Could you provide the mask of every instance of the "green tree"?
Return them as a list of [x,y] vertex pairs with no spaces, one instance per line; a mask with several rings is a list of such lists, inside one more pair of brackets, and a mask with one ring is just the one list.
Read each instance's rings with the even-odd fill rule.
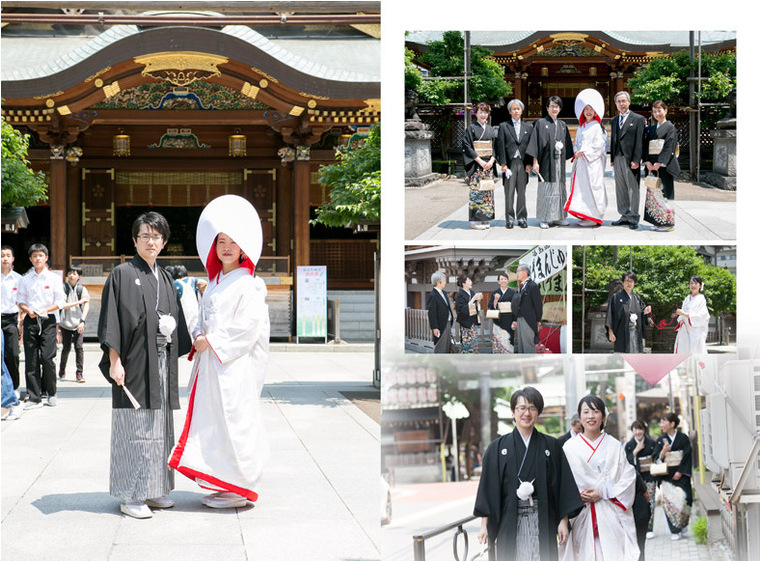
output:
[[[641,68],[627,82],[632,91],[632,102],[637,103],[651,103],[659,99],[671,106],[689,106],[689,78],[691,68],[697,77],[698,71],[698,62],[697,57],[690,63],[688,51],[681,51],[668,56],[654,58],[648,65]],[[705,80],[701,83],[700,101],[707,103],[723,102],[737,84],[736,61],[736,53],[732,52],[710,53],[702,52],[701,75]],[[702,124],[704,128],[709,128],[726,113],[726,107],[713,110],[702,110],[705,114]]]
[[338,162],[320,167],[318,180],[321,185],[330,188],[329,198],[316,211],[317,217],[310,222],[314,224],[319,223],[332,227],[341,227],[358,224],[363,221],[380,221],[380,147],[381,141],[379,124],[371,126],[367,140],[355,148],[348,147],[336,149]]
[[43,173],[32,171],[27,158],[29,141],[29,136],[20,132],[2,120],[2,207],[7,208],[19,206],[31,206],[41,201],[47,200],[47,184]]
[[[493,52],[480,45],[471,45],[471,72],[468,83],[470,99],[476,101],[495,102],[499,97],[511,95],[512,86],[504,81],[504,71],[501,65],[491,58]],[[430,75],[434,77],[447,77],[464,76],[464,39],[459,31],[446,31],[441,41],[433,41],[428,45],[429,50],[419,57],[420,62],[429,67]],[[424,80],[417,90],[421,102],[442,105],[448,103],[462,103],[464,94],[461,80]]]

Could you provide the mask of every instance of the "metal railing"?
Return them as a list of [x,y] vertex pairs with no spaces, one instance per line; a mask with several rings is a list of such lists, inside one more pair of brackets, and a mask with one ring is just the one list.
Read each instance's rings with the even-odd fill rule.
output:
[[[413,536],[413,552],[414,560],[419,561],[426,560],[425,553],[425,542],[426,540],[445,533],[455,528],[452,544],[454,560],[468,560],[469,543],[468,532],[464,529],[464,525],[480,518],[476,516],[470,516],[433,530],[426,533]],[[494,540],[489,539],[488,544],[488,560],[496,560],[496,552]],[[464,544],[463,558],[459,558],[458,547],[458,541],[462,535]],[[479,554],[470,559],[472,560],[481,555]]]

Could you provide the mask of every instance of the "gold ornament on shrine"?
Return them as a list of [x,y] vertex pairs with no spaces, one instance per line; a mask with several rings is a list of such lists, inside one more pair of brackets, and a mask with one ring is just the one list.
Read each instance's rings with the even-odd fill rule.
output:
[[234,157],[246,157],[246,136],[240,133],[240,129],[236,129],[234,134],[229,136],[229,156]]
[[119,157],[130,157],[131,135],[125,134],[124,129],[120,127],[119,134],[113,136],[113,155]]

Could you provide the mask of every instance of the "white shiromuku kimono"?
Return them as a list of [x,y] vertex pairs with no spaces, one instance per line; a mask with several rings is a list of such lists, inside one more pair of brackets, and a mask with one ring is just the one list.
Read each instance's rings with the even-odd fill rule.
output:
[[594,121],[583,124],[577,131],[574,143],[574,152],[583,151],[585,155],[575,160],[571,182],[571,190],[565,209],[568,213],[578,218],[591,220],[601,225],[608,201],[604,181],[604,174],[606,162],[606,141],[604,132],[599,122]]
[[635,496],[636,474],[634,467],[627,462],[623,445],[604,431],[596,442],[589,442],[582,433],[567,441],[563,448],[579,490],[598,489],[603,499],[595,503],[586,504],[578,516],[570,521],[571,529],[570,537],[565,545],[560,547],[560,560],[637,560],[639,556],[632,506]]
[[691,294],[686,297],[681,307],[683,311],[689,314],[689,318],[680,316],[676,327],[677,335],[674,350],[674,354],[694,354],[701,355],[707,353],[706,345],[706,341],[710,316],[704,295],[699,293],[693,297]]
[[243,267],[211,281],[206,289],[193,336],[205,335],[211,348],[197,355],[190,382],[188,413],[182,435],[172,454],[170,465],[205,488],[216,491],[237,493],[254,502],[258,497],[255,488],[270,453],[261,415],[260,398],[264,382],[269,345],[270,322],[265,297],[267,292],[264,282]]

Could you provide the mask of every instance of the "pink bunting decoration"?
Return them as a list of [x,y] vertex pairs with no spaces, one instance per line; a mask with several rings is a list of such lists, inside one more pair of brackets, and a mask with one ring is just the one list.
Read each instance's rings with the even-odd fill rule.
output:
[[689,354],[621,354],[624,360],[643,378],[652,385],[656,384],[670,372],[690,356]]

